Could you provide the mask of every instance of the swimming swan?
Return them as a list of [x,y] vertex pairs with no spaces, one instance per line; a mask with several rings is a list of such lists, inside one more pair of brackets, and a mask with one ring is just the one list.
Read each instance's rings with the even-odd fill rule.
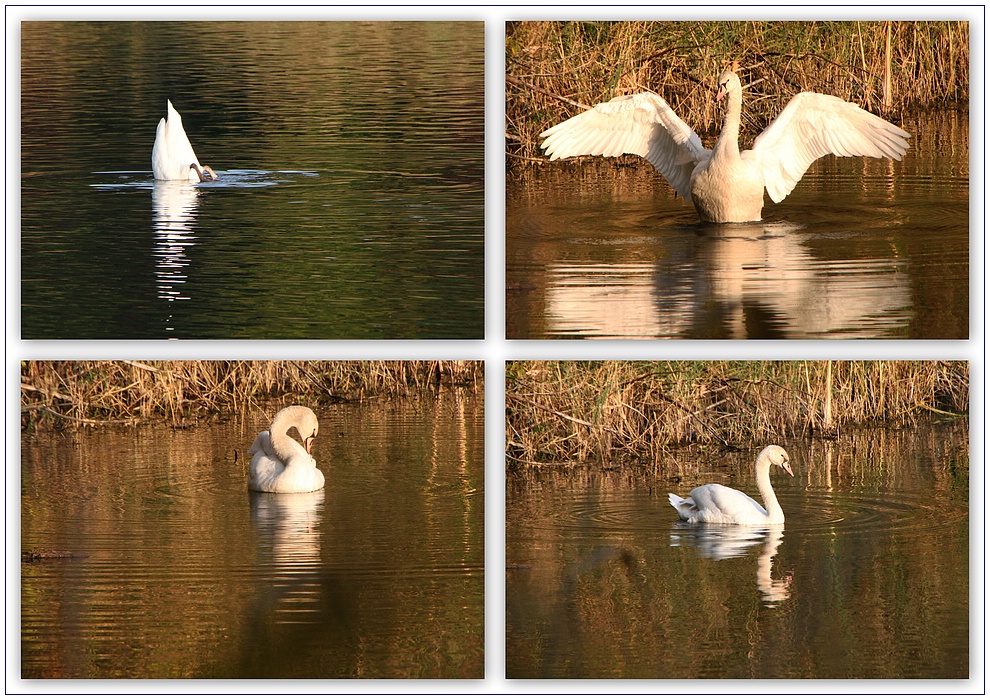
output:
[[[316,462],[311,454],[312,444],[318,433],[318,421],[313,411],[307,407],[295,405],[280,410],[273,419],[269,430],[260,432],[249,451],[252,457],[248,485],[250,490],[263,492],[296,493],[316,491],[324,487],[325,479],[323,473],[316,468]],[[303,440],[301,444],[288,435],[287,431],[292,427],[296,428]]]
[[898,160],[907,152],[909,133],[849,102],[836,97],[810,92],[798,93],[754,141],[751,150],[740,152],[738,142],[743,88],[737,74],[727,70],[718,77],[717,101],[727,96],[727,110],[722,130],[713,150],[706,150],[697,134],[673,112],[664,99],[651,92],[615,97],[542,132],[542,147],[551,160],[580,155],[617,156],[626,153],[644,156],[686,201],[693,202],[702,220],[717,223],[759,221],[762,213],[764,188],[775,203],[785,199],[813,162],[824,155],[886,157]]
[[162,118],[158,125],[152,156],[153,173],[156,180],[185,180],[200,181],[217,179],[216,173],[208,166],[200,165],[182,125],[181,117],[168,100],[167,105],[167,118]]
[[784,514],[777,500],[770,481],[770,466],[779,466],[793,477],[787,453],[781,446],[771,445],[762,450],[755,462],[756,484],[766,508],[744,493],[719,484],[708,484],[694,488],[686,499],[669,493],[669,502],[677,511],[681,519],[693,523],[763,525],[784,523]]

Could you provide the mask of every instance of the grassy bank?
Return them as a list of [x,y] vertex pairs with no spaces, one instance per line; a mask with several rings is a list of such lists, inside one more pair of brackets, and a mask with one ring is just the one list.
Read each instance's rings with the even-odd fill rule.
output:
[[936,417],[968,414],[969,378],[967,362],[881,361],[794,361],[744,362],[740,361],[584,362],[529,361],[509,363],[506,372],[506,417],[507,465],[510,471],[526,471],[543,463],[632,461],[654,467],[671,448],[692,444],[708,444],[732,448],[784,440],[794,436],[834,437],[849,428],[878,423],[902,425]]
[[430,391],[442,391],[459,386],[482,392],[484,368],[481,362],[449,361],[78,361],[24,361],[21,366],[21,429],[45,428],[66,429],[99,425],[127,425],[150,419],[163,419],[176,425],[223,412],[240,411],[286,399],[316,406],[329,403],[409,396]]
[[747,88],[743,128],[751,136],[759,132],[796,92],[807,90],[836,95],[890,119],[907,110],[944,109],[947,105],[964,104],[969,98],[969,24],[963,22],[511,22],[506,27],[506,139],[509,164],[540,157],[538,133],[586,108],[619,95],[651,90],[664,97],[678,115],[703,137],[716,133],[721,121],[713,99],[715,77],[735,62]]

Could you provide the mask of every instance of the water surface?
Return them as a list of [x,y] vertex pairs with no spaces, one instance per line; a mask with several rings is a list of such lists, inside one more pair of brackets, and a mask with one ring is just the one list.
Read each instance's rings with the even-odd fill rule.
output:
[[[21,325],[24,338],[478,338],[483,336],[484,142],[484,23],[442,22],[26,22],[21,28]],[[219,173],[220,181],[201,184],[155,183],[150,170],[156,127],[171,99],[199,158]]]
[[508,180],[506,216],[506,330],[509,338],[826,338],[967,338],[969,334],[969,121],[964,114],[953,112],[903,122],[912,136],[910,149],[902,161],[828,157],[817,161],[783,202],[764,206],[762,223],[717,225],[701,224],[693,207],[677,197],[653,168],[615,168],[613,158],[553,162]]
[[152,426],[124,431],[101,430],[70,436],[31,435],[22,437],[22,550],[73,555],[21,563],[21,674],[23,678],[274,677],[321,678],[481,678],[484,673],[484,524],[483,413],[479,397],[463,395],[422,402],[338,407],[318,413],[321,429],[313,452],[328,481],[324,491],[306,494],[259,494],[246,491],[246,451],[266,419],[260,414],[231,416],[228,422],[181,431]]
[[753,455],[677,456],[685,474],[657,477],[591,467],[526,479],[510,479],[506,508],[506,671],[509,678],[967,678],[969,671],[969,571],[968,424],[964,422],[948,426],[871,432],[829,443],[786,442],[795,478],[776,470],[774,483],[787,523],[773,528],[689,525],[678,520],[666,493],[685,495],[702,483],[720,482],[759,497],[751,481]]

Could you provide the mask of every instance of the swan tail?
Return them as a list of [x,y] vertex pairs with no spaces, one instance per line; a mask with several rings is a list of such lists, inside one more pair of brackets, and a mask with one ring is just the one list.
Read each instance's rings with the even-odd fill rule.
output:
[[670,493],[668,495],[670,504],[674,507],[681,519],[686,520],[690,520],[692,516],[696,515],[698,510],[696,505],[692,498],[682,498],[674,494]]
[[266,430],[259,433],[248,452],[249,455],[254,455],[259,453],[271,455],[272,453],[270,438],[270,433]]

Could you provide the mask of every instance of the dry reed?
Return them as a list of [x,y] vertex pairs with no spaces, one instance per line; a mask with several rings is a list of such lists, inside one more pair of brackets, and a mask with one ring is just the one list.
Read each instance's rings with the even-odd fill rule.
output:
[[89,361],[23,361],[21,367],[21,403],[22,429],[27,430],[40,426],[67,429],[99,425],[128,425],[151,419],[163,419],[177,425],[222,412],[240,411],[285,399],[316,404],[401,397],[458,386],[479,390],[483,387],[483,363],[461,361]]
[[720,124],[711,89],[718,72],[735,64],[748,88],[743,130],[755,135],[798,91],[809,90],[831,94],[856,102],[870,111],[889,117],[908,111],[965,104],[969,97],[969,23],[962,22],[552,22],[509,22],[506,29],[506,144],[510,167],[519,160],[540,158],[538,133],[587,107],[619,95],[648,90],[659,92],[700,135],[712,135]]
[[710,444],[728,448],[783,440],[794,436],[835,437],[840,430],[876,423],[903,425],[934,416],[958,416],[968,413],[969,391],[968,363],[959,361],[782,361],[748,362],[739,361],[591,362],[526,361],[509,363],[506,373],[506,428],[507,464],[510,471],[524,472],[543,463],[631,461],[656,468],[667,450],[691,444]]

